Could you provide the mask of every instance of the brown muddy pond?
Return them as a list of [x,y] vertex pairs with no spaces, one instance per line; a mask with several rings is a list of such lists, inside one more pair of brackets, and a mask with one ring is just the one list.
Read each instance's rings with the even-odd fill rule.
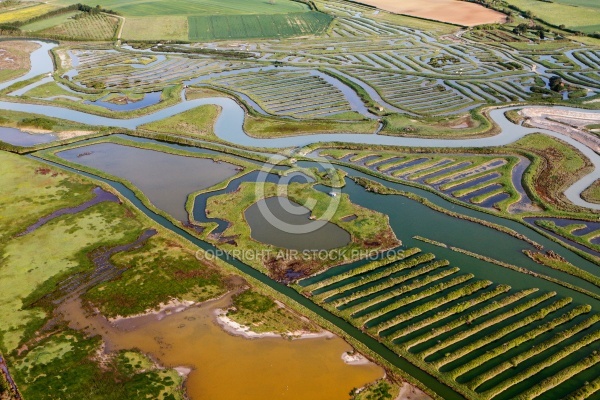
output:
[[345,246],[351,241],[351,234],[334,223],[322,221],[313,221],[309,219],[311,213],[309,209],[291,201],[284,197],[275,196],[260,200],[246,209],[244,216],[251,229],[251,237],[258,241],[283,248],[297,250],[328,250]]
[[208,399],[215,400],[243,399],[248,400],[281,399],[298,400],[347,400],[349,391],[355,387],[360,387],[383,376],[383,369],[371,363],[360,365],[346,365],[341,358],[343,352],[351,350],[351,346],[338,337],[295,340],[291,341],[279,338],[246,339],[228,334],[215,323],[214,310],[228,306],[231,301],[228,297],[158,319],[156,315],[120,321],[118,329],[101,316],[86,317],[78,300],[68,301],[59,307],[72,328],[81,329],[86,326],[89,333],[102,335],[108,351],[136,348],[149,355],[166,367],[188,367],[193,369],[186,381],[186,391],[192,400]]
[[117,177],[127,180],[140,189],[155,206],[180,221],[189,221],[185,206],[188,195],[192,193],[212,186],[234,175],[238,172],[235,165],[223,162],[217,163],[210,159],[194,157],[189,157],[113,143],[100,143],[58,152],[57,156],[69,161],[96,169]]

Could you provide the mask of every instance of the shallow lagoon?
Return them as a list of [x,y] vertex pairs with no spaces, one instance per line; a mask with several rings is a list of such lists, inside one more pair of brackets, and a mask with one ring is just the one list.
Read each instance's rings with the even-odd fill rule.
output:
[[214,309],[227,307],[230,302],[230,295],[219,300],[172,315],[154,315],[117,322],[117,328],[100,316],[87,317],[78,301],[69,301],[60,307],[59,312],[64,314],[71,327],[78,329],[87,325],[89,332],[100,334],[105,342],[107,351],[136,348],[149,354],[165,367],[184,367],[192,369],[185,383],[188,396],[193,399],[241,399],[252,400],[277,399],[346,400],[348,391],[354,387],[359,387],[383,376],[383,370],[375,364],[346,365],[341,358],[342,353],[351,350],[350,346],[339,337],[296,340],[290,341],[280,338],[247,339],[230,335],[215,323]]
[[39,144],[48,143],[57,140],[57,137],[53,134],[32,134],[21,130],[16,128],[0,127],[0,141],[2,141],[16,146],[27,147],[34,146]]
[[210,159],[194,157],[189,157],[129,146],[112,143],[97,143],[60,152],[56,154],[63,159],[96,169],[129,181],[143,192],[156,207],[181,221],[188,221],[188,216],[184,206],[189,194],[212,186],[236,174],[236,165],[222,162],[217,163]]
[[[327,222],[322,226],[314,231],[306,233],[301,232],[302,228],[319,222],[310,220],[310,210],[283,197],[271,197],[259,201],[248,208],[244,214],[246,220],[251,229],[251,235],[253,239],[279,247],[298,250],[328,250],[344,246],[350,242],[351,236],[348,232],[331,222]],[[260,210],[266,208],[272,216],[287,225],[291,226],[293,229],[289,231],[280,229],[270,222],[269,216]]]

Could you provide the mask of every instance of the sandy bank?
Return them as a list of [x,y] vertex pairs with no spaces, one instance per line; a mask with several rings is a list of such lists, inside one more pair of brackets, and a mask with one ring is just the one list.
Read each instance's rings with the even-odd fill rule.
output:
[[341,357],[344,362],[345,363],[349,365],[365,365],[370,363],[370,361],[365,357],[361,354],[356,352],[349,353],[351,352],[344,352]]
[[75,130],[69,131],[55,132],[51,130],[40,129],[36,128],[25,128],[21,128],[22,131],[32,134],[53,134],[61,140],[69,139],[77,137],[85,136],[96,132],[94,131]]
[[294,339],[330,338],[335,336],[334,334],[328,331],[317,332],[297,331],[283,333],[267,332],[258,333],[251,330],[251,328],[240,324],[227,317],[226,310],[217,308],[214,311],[217,323],[227,332],[233,335],[243,337],[248,339],[267,338],[278,338],[282,337],[286,338]]
[[109,323],[117,324],[120,322],[125,321],[129,321],[143,317],[152,316],[156,319],[161,320],[165,317],[169,315],[183,311],[192,306],[197,302],[176,299],[172,299],[172,300],[166,303],[160,303],[156,308],[152,309],[148,309],[141,313],[136,314],[125,317],[119,316],[112,318],[108,318]]

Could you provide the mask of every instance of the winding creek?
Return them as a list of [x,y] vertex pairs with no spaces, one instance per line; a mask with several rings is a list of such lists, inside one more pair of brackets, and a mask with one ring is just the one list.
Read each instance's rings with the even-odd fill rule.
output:
[[[556,291],[562,296],[571,296],[576,304],[591,304],[596,311],[600,306],[600,301],[562,286],[426,243],[413,239],[415,234],[542,273],[594,292],[598,290],[596,286],[571,275],[543,267],[526,257],[521,250],[534,248],[521,240],[491,228],[434,211],[419,202],[400,196],[386,196],[368,192],[350,180],[342,190],[354,203],[389,215],[391,226],[405,247],[419,246],[425,252],[434,252],[439,259],[447,259],[466,273],[473,273],[478,278],[511,285],[515,290],[537,287],[544,291]],[[532,129],[512,124],[503,114],[508,108],[492,110],[489,116],[501,127],[501,133],[493,137],[454,140],[395,137],[372,134],[322,134],[269,139],[259,139],[248,136],[243,129],[245,111],[239,104],[228,98],[205,98],[188,101],[183,99],[181,103],[141,117],[128,119],[108,118],[55,106],[0,101],[0,109],[36,113],[92,125],[111,126],[132,129],[146,123],[159,120],[202,105],[214,104],[221,107],[222,111],[215,124],[215,133],[220,138],[238,145],[270,148],[297,147],[321,141],[428,147],[484,147],[506,145],[532,132],[542,132],[565,141],[578,149],[594,164],[595,170],[575,183],[564,192],[567,198],[578,205],[600,211],[600,205],[586,202],[579,195],[599,177],[600,156],[579,142],[560,134],[540,129]],[[168,191],[175,191],[179,194],[173,204],[161,204],[161,200],[151,194],[158,189],[149,182],[136,181],[143,173],[138,171],[131,175],[126,174],[132,165],[113,165],[115,160],[108,161],[103,158],[112,154],[119,158],[133,157],[138,164],[149,166],[149,153],[132,157],[141,150],[134,147],[118,145],[122,148],[102,149],[92,142],[82,147],[57,154],[73,162],[104,170],[116,177],[128,180],[146,195],[155,206],[179,220],[186,219],[184,204],[189,193],[211,186],[201,168],[192,166],[182,167],[178,156],[171,155],[168,171],[160,168],[153,171],[151,178],[162,183],[177,177]],[[460,400],[462,396],[394,353],[384,345],[340,318],[323,309],[291,288],[273,280],[238,260],[222,255],[223,259],[244,273],[256,279],[315,313],[386,360],[417,379],[446,400]],[[416,194],[443,208],[510,228],[541,244],[545,250],[552,250],[583,269],[592,272],[597,270],[597,266],[522,224],[451,203],[429,191],[369,177],[387,186]],[[130,188],[121,183],[54,163],[42,161],[107,183],[154,221],[203,249],[214,250],[213,246],[199,239],[161,215],[145,206]],[[39,42],[43,46],[32,54],[32,65],[36,65],[36,76],[53,70],[48,51],[56,44]],[[152,350],[152,344],[137,333],[112,342],[115,348],[125,348],[133,342],[160,354],[161,348]],[[177,329],[190,336],[198,324],[185,319],[190,314],[182,314],[171,320],[164,328],[147,323],[154,329],[176,328],[178,323],[190,326]],[[216,154],[209,150],[160,143],[160,145],[202,154]],[[195,203],[194,216],[202,217],[201,207],[206,201],[206,196],[198,196]],[[225,165],[215,183],[234,175],[234,171]],[[333,268],[331,274],[358,266],[358,262]],[[344,165],[342,169],[352,176],[368,176]],[[252,173],[235,180],[237,184],[252,179]],[[71,305],[72,320],[77,320],[77,305]],[[320,167],[312,162],[301,162],[302,167]],[[108,327],[97,327],[104,330],[107,338],[112,337]],[[329,192],[329,188],[316,186],[317,191]],[[192,379],[201,379],[206,371],[202,371]],[[206,318],[205,311],[191,311],[200,313],[199,318]],[[24,77],[0,86],[8,87]],[[178,365],[179,361],[167,361],[167,365]],[[194,177],[194,187],[190,177]]]
[[[529,134],[539,132],[561,139],[576,148],[589,159],[595,168],[593,172],[583,177],[565,190],[565,196],[574,204],[596,210],[600,210],[600,204],[589,203],[581,198],[581,193],[600,177],[600,156],[591,149],[570,137],[548,130],[536,128],[529,128],[513,124],[503,114],[510,109],[524,108],[523,106],[494,109],[488,115],[500,128],[500,132],[496,136],[468,139],[428,139],[388,136],[376,134],[320,134],[261,139],[248,136],[243,129],[245,111],[237,102],[229,98],[218,97],[187,100],[182,94],[182,101],[177,104],[140,117],[125,119],[104,117],[57,106],[0,101],[0,109],[40,114],[91,125],[106,126],[134,129],[144,124],[164,119],[188,110],[204,105],[218,105],[222,110],[215,123],[214,132],[220,139],[239,145],[251,147],[276,148],[299,147],[318,142],[338,142],[435,148],[488,147],[507,145]],[[38,73],[48,73],[54,70],[48,51],[57,45],[53,43],[39,42],[42,47],[31,54],[32,63]],[[23,77],[11,82],[23,81]],[[600,114],[600,109],[592,112]],[[187,83],[192,83],[197,80],[192,80]]]

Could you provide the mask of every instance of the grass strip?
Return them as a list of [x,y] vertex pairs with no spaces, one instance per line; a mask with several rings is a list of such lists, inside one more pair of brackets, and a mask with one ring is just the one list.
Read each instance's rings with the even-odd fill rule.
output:
[[483,338],[470,343],[436,361],[432,363],[438,370],[443,366],[472,352],[507,335],[512,332],[531,324],[535,321],[540,320],[544,318],[551,313],[564,307],[572,302],[572,298],[564,298],[558,300],[550,305],[541,309],[530,315],[516,322],[502,328]]
[[485,280],[487,281],[477,281],[459,289],[451,292],[437,299],[422,304],[383,323],[378,325],[378,334],[381,334],[381,332],[403,322],[408,321],[417,316],[450,302],[472,294],[491,285],[491,281]]
[[433,286],[420,292],[407,297],[404,297],[380,309],[371,312],[359,318],[358,320],[363,326],[374,320],[392,311],[400,308],[404,306],[425,298],[454,286],[458,285],[474,278],[474,274],[465,274],[452,279],[446,282],[443,282]]
[[503,372],[516,366],[530,358],[545,351],[570,338],[580,332],[596,324],[600,319],[600,314],[593,314],[586,320],[568,329],[558,333],[551,338],[545,341],[540,343],[526,351],[521,353],[472,379],[467,385],[470,389],[474,390],[490,379],[501,374]]
[[430,274],[421,279],[417,279],[410,283],[393,290],[383,293],[368,301],[343,310],[341,314],[344,316],[354,316],[371,307],[385,301],[404,294],[427,285],[438,280],[442,279],[454,274],[460,270],[456,267],[444,270],[443,270],[437,274]]
[[421,357],[424,359],[433,354],[447,347],[473,335],[487,328],[495,325],[540,304],[541,303],[556,295],[556,292],[549,292],[537,297],[517,306],[510,310],[487,320],[469,329],[456,334],[420,353]]
[[596,330],[575,343],[565,347],[556,353],[541,362],[536,364],[522,372],[509,378],[493,388],[481,393],[482,398],[490,399],[503,392],[510,387],[515,385],[525,380],[546,368],[567,357],[576,351],[600,339],[600,330]]
[[[378,284],[366,289],[360,290],[340,299],[334,301],[333,304],[338,307],[369,295],[397,285],[418,276],[426,274],[441,267],[449,265],[448,260],[442,260],[434,262],[416,270],[413,270],[404,275],[388,279]],[[369,278],[369,282],[378,280],[388,276],[397,271],[385,271],[384,273],[380,273],[378,277],[374,279]],[[361,286],[365,283],[369,283],[362,280],[357,282]],[[405,266],[402,269],[413,267],[411,266]],[[458,271],[457,267],[454,271]]]
[[511,287],[507,285],[499,285],[492,290],[493,291],[482,293],[476,298],[472,299],[456,304],[451,307],[439,312],[432,316],[412,324],[407,327],[395,332],[392,341],[423,328],[452,315],[460,313],[472,307],[509,291]]
[[451,371],[451,375],[455,378],[514,348],[519,346],[527,341],[534,340],[540,335],[544,333],[552,330],[556,327],[572,320],[576,317],[584,313],[589,313],[592,307],[588,305],[581,305],[558,317],[549,322],[540,325],[534,329],[527,332],[505,343],[485,352],[485,353],[466,363]]
[[303,288],[303,292],[314,292],[314,291],[344,280],[353,276],[374,270],[382,266],[404,259],[420,252],[421,250],[417,248],[413,248],[397,253],[393,256],[384,258],[384,259],[373,261],[358,267],[323,280],[307,286]]

